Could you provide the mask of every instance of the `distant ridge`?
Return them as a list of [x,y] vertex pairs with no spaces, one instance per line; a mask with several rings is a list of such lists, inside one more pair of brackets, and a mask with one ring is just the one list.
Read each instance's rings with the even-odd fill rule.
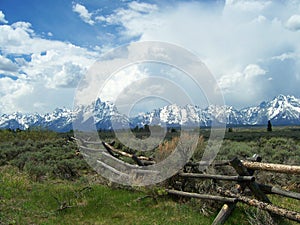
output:
[[32,114],[25,114],[17,112],[10,114],[4,114],[0,116],[0,129],[19,129],[23,130],[32,127],[40,127],[56,131],[63,132],[71,130],[73,122],[81,125],[90,124],[91,119],[98,129],[106,130],[110,130],[114,128],[135,127],[135,126],[154,125],[181,126],[200,126],[204,127],[209,126],[213,123],[225,123],[232,126],[253,125],[265,125],[269,119],[273,125],[293,125],[300,124],[300,99],[289,95],[279,95],[270,101],[264,101],[257,106],[245,108],[238,110],[231,106],[221,106],[211,105],[204,109],[194,105],[179,106],[175,104],[169,105],[155,110],[151,112],[143,113],[133,118],[129,118],[119,113],[115,105],[109,102],[102,102],[99,98],[87,107],[79,107],[73,110],[65,108],[56,108],[53,113],[41,114],[36,113]]

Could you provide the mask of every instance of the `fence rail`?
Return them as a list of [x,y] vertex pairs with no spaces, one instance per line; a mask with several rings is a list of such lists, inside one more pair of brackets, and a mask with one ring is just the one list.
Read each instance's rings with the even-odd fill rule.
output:
[[[237,182],[235,193],[229,190],[218,187],[217,191],[220,195],[205,194],[186,192],[181,190],[171,189],[166,189],[166,192],[171,195],[175,195],[192,198],[219,201],[224,203],[222,207],[212,224],[224,224],[236,206],[237,202],[241,202],[258,208],[267,211],[272,219],[274,224],[284,224],[283,217],[295,221],[300,222],[300,213],[273,205],[267,195],[268,194],[274,194],[298,200],[300,200],[300,193],[285,190],[268,185],[257,183],[255,177],[253,175],[256,170],[262,171],[261,170],[273,172],[300,175],[300,166],[268,163],[261,163],[262,158],[255,154],[252,158],[245,160],[241,160],[237,159],[216,161],[211,164],[216,167],[225,166],[231,166],[236,171],[237,175],[233,176],[213,174],[196,173],[178,172],[177,177],[193,179],[206,179],[221,180]],[[137,164],[136,166],[141,167],[155,164],[155,161],[151,158],[128,153],[115,148],[111,144],[103,142],[93,142],[82,140],[76,140],[82,142],[81,149],[85,152],[97,152],[104,154],[104,153],[128,166],[135,166],[119,160],[119,157],[129,157]],[[206,166],[210,165],[211,162],[201,161],[199,162],[189,162],[185,165],[192,167]],[[248,187],[255,199],[242,195],[246,187]],[[87,147],[89,143],[95,145],[101,144],[105,147],[101,150]]]

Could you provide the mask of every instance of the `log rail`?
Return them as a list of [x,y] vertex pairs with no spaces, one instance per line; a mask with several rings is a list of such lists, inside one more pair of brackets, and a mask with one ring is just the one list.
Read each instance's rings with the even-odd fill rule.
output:
[[[240,202],[267,211],[274,224],[284,224],[283,217],[295,221],[300,222],[300,213],[298,212],[286,209],[273,205],[267,196],[267,194],[274,194],[295,199],[300,201],[300,193],[283,190],[279,188],[268,185],[257,183],[253,175],[255,170],[261,170],[279,173],[293,174],[300,175],[300,167],[292,165],[285,165],[260,162],[262,158],[257,156],[252,158],[259,161],[241,160],[235,158],[231,160],[223,160],[212,163],[212,166],[230,166],[234,168],[238,175],[236,176],[219,175],[213,174],[191,173],[185,173],[181,172],[177,174],[181,177],[192,179],[211,179],[218,180],[235,181],[238,183],[236,191],[233,193],[232,191],[223,189],[218,186],[217,191],[222,196],[211,195],[207,194],[191,193],[182,191],[166,189],[167,193],[186,197],[203,199],[224,202],[223,206],[215,218],[212,224],[215,225],[220,224],[224,224],[235,208],[237,203]],[[247,186],[255,198],[253,199],[242,195],[243,191]],[[206,162],[188,162],[186,166],[195,166],[206,165]]]
[[[230,166],[234,168],[238,175],[234,176],[199,173],[192,173],[180,172],[176,175],[185,179],[210,179],[217,180],[234,181],[238,183],[237,187],[235,192],[218,187],[217,192],[222,196],[208,194],[194,193],[182,191],[183,190],[166,189],[166,192],[171,195],[177,195],[190,198],[194,198],[217,201],[224,202],[223,206],[215,218],[212,224],[224,224],[236,206],[237,202],[241,202],[258,208],[267,211],[271,217],[274,224],[284,224],[283,217],[294,221],[300,222],[300,213],[279,207],[272,204],[266,194],[274,194],[295,199],[300,201],[300,193],[283,190],[279,188],[268,185],[257,183],[253,175],[255,170],[260,170],[281,173],[300,175],[300,166],[292,165],[286,165],[261,162],[261,157],[255,154],[252,158],[245,160],[241,160],[237,159],[216,161],[211,164],[216,167],[223,166]],[[81,140],[82,145],[80,146],[83,152],[91,152],[93,153],[102,152],[103,155],[105,150],[88,148],[87,144],[102,144],[108,153],[105,154],[109,155],[117,160],[121,156],[130,158],[140,167],[155,164],[155,161],[151,158],[128,153],[115,148],[111,144],[104,142],[93,142]],[[206,165],[209,166],[211,162],[201,161],[199,162],[188,162],[185,166],[197,167]],[[256,199],[252,199],[242,195],[242,194],[247,186]],[[126,177],[127,173],[122,175]],[[127,164],[131,166],[135,165]],[[120,171],[114,171],[117,173]],[[102,161],[98,163],[103,163]]]

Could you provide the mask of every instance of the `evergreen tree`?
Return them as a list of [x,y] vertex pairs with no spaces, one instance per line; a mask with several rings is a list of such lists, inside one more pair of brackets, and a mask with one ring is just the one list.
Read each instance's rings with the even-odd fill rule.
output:
[[272,130],[272,125],[270,120],[268,120],[267,131],[271,132]]

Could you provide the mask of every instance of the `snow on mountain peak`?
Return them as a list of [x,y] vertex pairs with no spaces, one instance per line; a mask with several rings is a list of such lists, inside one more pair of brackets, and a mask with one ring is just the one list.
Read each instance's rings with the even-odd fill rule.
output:
[[56,108],[53,112],[42,115],[36,113],[32,114],[24,114],[17,112],[10,114],[4,114],[0,116],[0,129],[27,129],[30,127],[39,126],[58,131],[67,131],[72,129],[72,124],[75,120],[78,123],[86,123],[92,120],[96,125],[98,129],[112,129],[112,124],[115,124],[114,128],[128,127],[128,123],[132,127],[138,126],[140,127],[146,124],[153,125],[182,126],[210,126],[213,122],[230,124],[231,125],[265,125],[270,118],[273,124],[283,125],[300,123],[300,100],[292,96],[279,95],[272,100],[262,102],[257,106],[245,108],[241,110],[237,110],[231,106],[222,106],[210,105],[205,109],[192,105],[181,106],[174,104],[165,106],[147,113],[139,113],[135,118],[129,118],[119,113],[115,105],[110,102],[103,102],[99,99],[87,106],[78,106],[72,110],[65,108]]

